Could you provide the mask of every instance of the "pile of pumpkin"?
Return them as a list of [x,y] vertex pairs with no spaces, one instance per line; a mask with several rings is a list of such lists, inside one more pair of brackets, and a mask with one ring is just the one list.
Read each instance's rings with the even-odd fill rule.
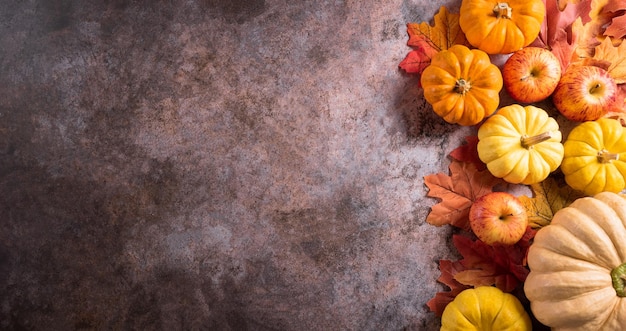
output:
[[[594,66],[574,65],[561,72],[560,62],[547,49],[528,47],[538,36],[545,14],[545,4],[540,0],[513,0],[506,2],[478,0],[462,0],[459,24],[472,48],[457,44],[436,54],[421,76],[424,97],[436,113],[448,122],[465,126],[478,125],[478,155],[492,174],[510,183],[528,185],[541,182],[558,169],[563,173],[566,183],[586,196],[557,212],[550,223],[538,231],[528,254],[529,275],[524,284],[524,291],[531,304],[532,313],[542,323],[555,329],[570,330],[619,330],[626,327],[626,202],[622,193],[626,187],[626,131],[619,121],[604,116],[616,98],[616,85],[604,70]],[[478,287],[465,290],[446,307],[442,317],[442,330],[531,330],[530,318],[517,298],[494,287]],[[560,114],[574,125],[564,141],[558,122],[545,110],[536,105],[542,100],[551,100]],[[504,88],[517,103],[500,108],[500,91]],[[491,62],[490,54],[511,54],[501,68]]]

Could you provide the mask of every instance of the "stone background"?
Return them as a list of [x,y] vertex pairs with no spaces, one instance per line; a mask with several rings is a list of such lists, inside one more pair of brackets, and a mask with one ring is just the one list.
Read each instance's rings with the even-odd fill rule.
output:
[[0,329],[15,330],[437,330],[439,321],[424,304],[444,287],[437,283],[439,259],[453,257],[449,227],[435,228],[424,221],[435,200],[426,197],[423,175],[447,171],[448,155],[471,130],[444,123],[424,102],[416,77],[404,74],[397,66],[407,53],[406,22],[430,21],[443,4],[456,13],[461,1],[391,0],[387,1],[187,0],[130,1],[0,0]]

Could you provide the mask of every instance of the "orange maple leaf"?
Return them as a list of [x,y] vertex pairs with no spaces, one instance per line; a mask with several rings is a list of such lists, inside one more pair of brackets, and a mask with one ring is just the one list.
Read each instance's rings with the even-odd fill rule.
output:
[[445,6],[441,6],[439,11],[434,17],[434,24],[432,26],[425,22],[417,23],[407,23],[407,30],[409,37],[407,45],[413,48],[399,65],[403,69],[409,73],[421,73],[430,63],[432,57],[441,50],[445,50],[455,44],[467,44],[466,38],[459,25],[459,14],[453,14],[449,12]]
[[488,170],[478,171],[473,163],[461,162],[453,159],[449,165],[450,175],[440,173],[428,175],[424,177],[425,184],[429,189],[427,196],[432,197],[439,198],[440,202],[434,205],[426,219],[427,223],[437,226],[449,224],[468,231],[470,230],[469,221],[469,210],[472,204],[477,198],[493,191],[493,187],[498,184],[503,183],[502,179],[494,177]]
[[620,40],[620,43],[626,36],[626,14],[618,17],[614,17],[611,21],[611,23],[606,29],[604,33],[605,35],[610,37],[614,40]]
[[580,18],[573,24],[572,29],[576,31],[578,36],[578,43],[576,51],[576,55],[582,59],[593,57],[596,46],[598,46],[604,38],[606,27],[610,25],[613,18],[619,16],[619,12],[612,11],[612,3],[616,0],[587,0],[590,6],[590,10],[587,17]]
[[614,46],[610,38],[605,38],[595,49],[593,59],[599,61],[605,61],[609,63],[607,70],[610,76],[614,79],[617,84],[621,84],[626,83],[626,43],[622,43],[619,47]]
[[603,35],[613,38],[613,42],[617,44],[621,43],[623,38],[626,37],[626,0],[612,0],[605,5],[602,9],[603,12],[608,12],[611,17],[611,21],[606,27]]

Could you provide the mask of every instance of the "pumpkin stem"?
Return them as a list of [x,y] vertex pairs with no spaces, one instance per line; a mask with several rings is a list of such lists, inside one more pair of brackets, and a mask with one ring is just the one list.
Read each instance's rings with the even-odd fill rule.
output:
[[454,90],[455,92],[463,95],[468,92],[471,88],[471,86],[470,82],[462,78],[461,78],[456,82]]
[[613,286],[616,292],[619,297],[626,297],[626,263],[625,263],[615,268],[611,271],[611,275]]
[[493,11],[497,18],[501,18],[510,19],[512,15],[512,8],[505,2],[500,2],[494,7]]
[[520,140],[522,147],[528,149],[533,147],[533,145],[537,144],[550,139],[553,138],[553,132],[551,131],[547,131],[537,135],[533,136],[523,135],[522,136]]
[[608,162],[619,160],[619,154],[615,153],[611,153],[605,149],[603,149],[598,152],[597,157],[599,162],[602,163],[610,163]]

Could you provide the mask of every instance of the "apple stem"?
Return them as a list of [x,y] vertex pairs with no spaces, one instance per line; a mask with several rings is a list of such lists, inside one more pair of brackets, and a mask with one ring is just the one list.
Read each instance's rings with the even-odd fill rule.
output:
[[494,7],[493,11],[496,16],[496,17],[510,19],[512,15],[512,8],[505,2],[500,2]]
[[599,83],[595,85],[590,88],[589,93],[592,94],[597,93],[595,92],[603,86]]
[[532,146],[547,140],[551,139],[553,136],[553,132],[551,131],[547,131],[537,135],[533,136],[523,135],[522,136],[520,140],[521,142],[522,147],[526,148],[527,149],[532,148]]
[[608,163],[615,160],[619,160],[619,154],[615,153],[611,153],[605,149],[603,149],[598,152],[597,157],[599,162],[602,163]]
[[465,80],[466,79],[461,78],[456,82],[454,91],[457,93],[464,95],[466,93],[471,89],[471,85],[470,82]]

